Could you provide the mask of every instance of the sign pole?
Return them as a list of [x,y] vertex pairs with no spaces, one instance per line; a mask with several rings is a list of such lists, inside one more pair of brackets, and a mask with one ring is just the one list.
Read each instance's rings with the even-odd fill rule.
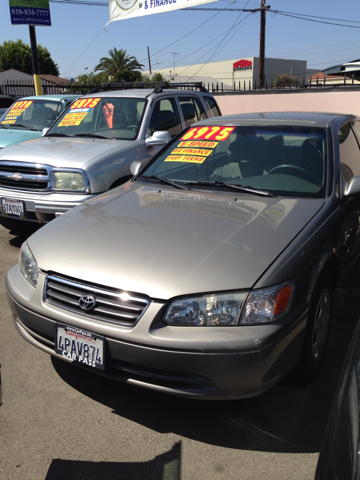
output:
[[39,68],[38,53],[36,39],[35,26],[33,25],[29,25],[30,38],[32,55],[33,77],[34,77],[35,93],[37,95],[41,95],[43,94],[42,89],[40,73]]

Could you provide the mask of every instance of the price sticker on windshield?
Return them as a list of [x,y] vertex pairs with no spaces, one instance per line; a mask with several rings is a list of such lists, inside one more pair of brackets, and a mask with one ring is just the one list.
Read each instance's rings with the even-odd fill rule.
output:
[[163,161],[168,162],[178,162],[193,163],[202,164],[206,158],[204,155],[204,157],[188,155],[170,155]]
[[19,101],[14,103],[5,118],[1,123],[2,124],[11,124],[16,123],[17,118],[28,108],[29,108],[33,101]]
[[70,107],[70,110],[79,109],[86,109],[93,108],[97,105],[100,100],[100,98],[86,98],[84,99],[79,99],[74,102]]
[[211,140],[222,141],[226,140],[235,129],[236,127],[211,126],[207,127],[203,127],[194,127],[189,130],[180,140]]

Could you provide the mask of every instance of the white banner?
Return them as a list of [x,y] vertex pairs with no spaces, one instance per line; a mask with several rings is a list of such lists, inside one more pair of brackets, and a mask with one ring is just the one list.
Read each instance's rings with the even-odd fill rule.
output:
[[110,22],[113,21],[135,17],[173,11],[178,9],[182,9],[202,4],[214,2],[218,0],[109,0],[109,4]]

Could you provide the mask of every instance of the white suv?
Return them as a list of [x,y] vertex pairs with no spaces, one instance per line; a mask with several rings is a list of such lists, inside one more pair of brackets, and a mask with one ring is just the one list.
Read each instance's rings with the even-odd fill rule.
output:
[[130,166],[133,161],[148,162],[168,141],[194,122],[221,114],[214,98],[201,84],[130,84],[123,83],[105,85],[76,100],[40,138],[7,147],[0,151],[0,222],[4,227],[18,231],[32,223],[45,223],[75,206],[127,181],[132,177]]

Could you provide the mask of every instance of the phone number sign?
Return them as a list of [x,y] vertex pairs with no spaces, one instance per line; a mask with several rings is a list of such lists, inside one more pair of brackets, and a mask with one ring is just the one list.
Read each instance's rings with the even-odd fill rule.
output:
[[9,0],[10,6],[10,13],[11,21],[12,25],[21,25],[44,26],[51,26],[51,21],[49,4],[49,0]]

